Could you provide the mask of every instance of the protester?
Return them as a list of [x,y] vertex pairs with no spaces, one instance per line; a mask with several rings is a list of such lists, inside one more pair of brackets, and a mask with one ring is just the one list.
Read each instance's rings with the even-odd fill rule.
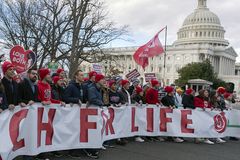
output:
[[131,104],[131,96],[129,92],[128,91],[128,90],[130,86],[130,82],[127,80],[122,80],[121,83],[122,88],[119,92],[121,97],[121,103],[124,104]]
[[65,69],[60,68],[56,70],[57,75],[61,78],[63,79],[66,78],[66,74],[64,70]]
[[137,93],[133,95],[132,99],[133,103],[144,104],[145,102],[143,90],[140,86],[137,86],[135,89],[135,93]]
[[2,83],[4,87],[4,91],[6,95],[8,107],[11,110],[13,110],[15,107],[16,104],[17,106],[19,101],[18,96],[18,89],[17,84],[14,80],[13,82],[13,78],[16,74],[15,75],[15,70],[14,66],[11,62],[7,61],[5,61],[2,65],[2,69],[4,76],[2,80]]
[[88,95],[87,94],[87,86],[83,85],[84,81],[84,74],[81,70],[77,70],[74,74],[73,80],[71,81],[67,87],[64,92],[64,96],[63,98],[66,103],[78,104],[81,105],[82,103],[86,103],[86,99]]
[[51,76],[50,75],[50,70],[46,68],[43,68],[39,69],[39,75],[40,79],[37,84],[38,90],[38,98],[44,106],[45,105],[50,105],[52,103],[58,104],[65,105],[65,103],[61,101],[53,99],[51,95],[51,88],[50,84],[52,80]]
[[111,80],[109,83],[110,90],[109,93],[109,98],[110,104],[114,105],[115,107],[117,106],[121,106],[121,96],[119,92],[117,92],[116,80],[115,82],[115,80]]
[[183,96],[182,101],[182,102],[184,109],[188,108],[191,109],[195,109],[194,103],[194,99],[195,91],[193,89],[189,88],[189,90],[188,88]]
[[57,100],[64,101],[63,96],[64,98],[64,82],[63,78],[59,77],[60,76],[55,76],[54,78],[53,76],[53,80],[52,93],[51,91],[52,95],[52,98]]
[[167,92],[167,95],[162,98],[161,103],[165,106],[171,108],[176,108],[175,103],[174,92],[174,88],[170,86],[166,86],[165,88],[165,92]]
[[0,79],[0,113],[4,111],[4,110],[8,108],[6,95],[5,94],[4,87]]
[[129,87],[128,91],[130,95],[134,95],[135,93],[134,94],[135,89],[140,83],[140,82],[137,78],[133,78],[135,79],[132,79],[131,83],[132,81],[132,85]]
[[96,79],[97,72],[93,71],[92,71],[90,72],[89,72],[88,76],[88,80],[83,84],[86,84],[88,86],[93,83],[95,82],[95,77]]
[[[210,100],[209,95],[209,94],[208,90],[205,90],[203,89],[199,91],[199,95],[194,98],[194,104],[196,108],[200,108],[205,111],[206,108],[211,108]],[[202,142],[202,141],[207,144],[210,144],[211,145],[215,143],[209,140],[210,139],[204,138],[203,140],[200,138],[196,138],[195,142],[198,143]]]
[[182,100],[183,95],[181,94],[183,94],[183,90],[179,87],[177,89],[176,87],[176,92],[174,94],[175,101],[175,105],[178,109],[179,108],[183,107]]
[[159,81],[152,79],[151,81],[151,85],[152,87],[147,90],[146,95],[146,103],[149,104],[159,104],[158,90],[160,86],[160,85]]
[[27,77],[20,83],[18,87],[19,87],[19,93],[18,98],[19,96],[19,101],[28,105],[31,105],[35,103],[35,102],[39,102],[38,95],[38,90],[37,83],[36,83],[38,79],[38,73],[36,68],[32,68],[27,71]]
[[219,103],[218,108],[222,110],[222,111],[226,109],[226,106],[224,98],[224,94],[226,93],[226,89],[223,87],[218,87],[217,92],[219,100]]

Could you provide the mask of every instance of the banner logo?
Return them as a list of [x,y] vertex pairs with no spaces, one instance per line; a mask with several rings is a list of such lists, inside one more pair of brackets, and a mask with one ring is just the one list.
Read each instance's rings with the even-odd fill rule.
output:
[[226,113],[222,112],[221,113],[214,116],[214,124],[215,130],[219,133],[223,133],[226,129],[227,124],[227,120],[225,116],[225,114]]

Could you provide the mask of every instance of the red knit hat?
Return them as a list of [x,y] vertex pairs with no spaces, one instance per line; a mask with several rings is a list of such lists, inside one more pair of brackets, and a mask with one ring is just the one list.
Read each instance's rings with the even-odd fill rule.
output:
[[143,90],[140,86],[137,86],[136,89],[135,89],[137,94],[141,93]]
[[170,93],[174,91],[174,88],[170,86],[166,86],[165,88],[165,92]]
[[93,78],[92,77],[97,75],[97,72],[93,71],[89,72],[89,79]]
[[85,79],[84,77],[84,82],[88,81],[90,79],[86,77]]
[[224,94],[224,98],[226,99],[233,94],[226,92]]
[[62,72],[64,72],[64,69],[60,68],[58,69],[57,69],[56,73],[59,74]]
[[46,75],[50,74],[50,70],[46,68],[43,68],[39,69],[39,74],[40,80],[43,80],[46,76]]
[[14,68],[14,66],[11,62],[7,61],[5,61],[2,65],[2,69],[4,76],[5,74],[6,73],[8,69],[13,68]]
[[189,95],[194,91],[192,88],[188,88],[186,91],[186,94]]
[[105,76],[101,74],[97,74],[95,78],[95,81],[96,83],[105,78]]
[[108,85],[109,83],[109,87],[112,87],[113,84],[116,84],[116,81],[112,80],[110,81],[109,81]]
[[151,80],[151,85],[154,87],[159,84],[159,81],[154,79]]
[[226,91],[227,90],[223,87],[218,87],[217,92],[217,93],[222,94],[224,94]]
[[122,80],[121,83],[122,86],[126,85],[128,82],[129,84],[131,83],[127,80]]
[[60,76],[54,76],[53,79],[53,83],[56,84],[57,84],[58,81],[64,79],[59,77]]

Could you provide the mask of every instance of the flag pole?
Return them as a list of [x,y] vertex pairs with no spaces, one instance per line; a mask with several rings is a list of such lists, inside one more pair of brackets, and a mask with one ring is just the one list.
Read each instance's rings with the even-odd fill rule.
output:
[[164,56],[164,69],[163,80],[163,84],[165,87],[166,83],[166,77],[165,79],[166,75],[166,60],[167,46],[167,25],[165,28],[165,43]]

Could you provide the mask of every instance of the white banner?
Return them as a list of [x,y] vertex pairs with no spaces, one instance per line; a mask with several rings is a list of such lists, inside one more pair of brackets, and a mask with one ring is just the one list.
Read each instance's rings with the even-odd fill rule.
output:
[[197,137],[210,138],[230,136],[236,137],[240,137],[240,111],[234,110],[224,112],[214,111],[191,110],[171,109],[162,107],[150,106],[123,106],[119,108],[85,108],[85,106],[80,107],[76,105],[71,108],[69,104],[67,107],[61,107],[57,105],[46,106],[44,107],[40,104],[36,104],[27,108],[22,108],[18,107],[13,111],[7,110],[0,114],[0,159],[6,160],[10,160],[19,155],[35,155],[44,152],[59,150],[64,150],[80,148],[101,148],[103,141],[124,137],[130,137],[138,135],[143,136],[162,136],[185,137]]

